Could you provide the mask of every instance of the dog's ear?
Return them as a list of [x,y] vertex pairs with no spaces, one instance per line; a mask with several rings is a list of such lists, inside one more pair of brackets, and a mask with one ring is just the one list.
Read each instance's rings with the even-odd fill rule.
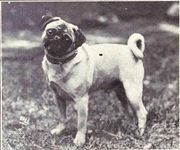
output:
[[42,16],[42,17],[39,25],[42,31],[44,29],[48,23],[55,21],[60,19],[60,17],[55,17],[47,15],[46,15]]
[[74,30],[75,38],[75,48],[77,48],[81,46],[86,40],[86,38],[82,32],[81,29],[77,28],[72,29]]

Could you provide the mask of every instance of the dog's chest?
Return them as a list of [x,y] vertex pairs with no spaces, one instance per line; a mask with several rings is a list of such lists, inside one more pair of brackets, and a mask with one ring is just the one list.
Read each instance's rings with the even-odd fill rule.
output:
[[42,63],[42,67],[46,76],[46,77],[48,81],[49,82],[53,81],[53,82],[57,83],[64,80],[65,76],[67,75],[67,71],[63,69],[60,65],[56,65],[48,63],[46,59],[44,58]]
[[[69,95],[83,95],[86,91],[89,86],[91,78],[90,79],[87,77],[87,73],[83,73],[79,70],[82,70],[82,68],[86,68],[86,63],[79,63],[79,61],[78,59],[68,64],[63,67],[59,65],[54,65],[50,63],[45,59],[43,59],[42,63],[42,67],[46,76],[48,82],[50,83],[51,81],[55,83],[59,86],[60,92],[59,90],[60,94],[62,91],[71,94]],[[71,96],[73,97],[75,96]]]
[[63,73],[59,70],[61,70],[60,67],[55,68],[57,69],[53,68],[49,68],[47,71],[47,75],[49,82],[52,81],[56,83],[61,80],[63,80]]

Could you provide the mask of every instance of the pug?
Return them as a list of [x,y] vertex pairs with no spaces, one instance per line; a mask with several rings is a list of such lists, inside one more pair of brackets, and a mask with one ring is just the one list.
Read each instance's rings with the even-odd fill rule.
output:
[[66,119],[66,105],[68,101],[72,102],[77,112],[77,133],[74,140],[75,145],[82,146],[85,142],[85,137],[87,129],[88,105],[89,96],[91,92],[100,89],[111,89],[115,91],[118,97],[122,102],[124,109],[128,109],[129,105],[133,109],[137,117],[139,134],[143,135],[146,125],[147,112],[142,100],[143,90],[144,67],[143,66],[143,54],[145,47],[144,37],[140,33],[135,33],[130,36],[127,42],[127,45],[123,44],[101,44],[89,45],[85,43],[86,39],[83,33],[77,26],[65,21],[59,17],[43,16],[41,22],[42,36],[42,40],[44,47],[45,54],[42,63],[42,67],[49,85],[53,89],[60,113],[59,123],[55,128],[51,130],[51,134],[58,134],[65,129]]

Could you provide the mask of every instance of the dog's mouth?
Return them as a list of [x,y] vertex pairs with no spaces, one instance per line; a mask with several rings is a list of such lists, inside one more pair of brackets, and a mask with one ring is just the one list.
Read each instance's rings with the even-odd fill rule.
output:
[[44,46],[48,53],[53,56],[56,57],[60,57],[66,54],[70,47],[72,46],[73,42],[71,35],[66,32],[63,32],[57,29],[52,28],[54,29],[49,29],[46,31],[46,35],[43,40]]

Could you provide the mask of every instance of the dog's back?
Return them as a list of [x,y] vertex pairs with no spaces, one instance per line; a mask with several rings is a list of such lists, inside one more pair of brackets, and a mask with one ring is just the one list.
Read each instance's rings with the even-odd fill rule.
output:
[[[143,68],[143,65],[141,59],[137,60],[131,50],[127,45],[113,44],[97,44],[95,45],[91,45],[89,50],[88,52],[92,54],[93,57],[92,57],[94,64],[94,74],[93,83],[98,87],[102,85],[104,86],[102,87],[108,87],[108,85],[115,81],[120,79],[120,72],[126,72],[124,71],[127,67],[129,72],[130,71],[133,70],[137,67]],[[137,66],[136,64],[137,62]]]

